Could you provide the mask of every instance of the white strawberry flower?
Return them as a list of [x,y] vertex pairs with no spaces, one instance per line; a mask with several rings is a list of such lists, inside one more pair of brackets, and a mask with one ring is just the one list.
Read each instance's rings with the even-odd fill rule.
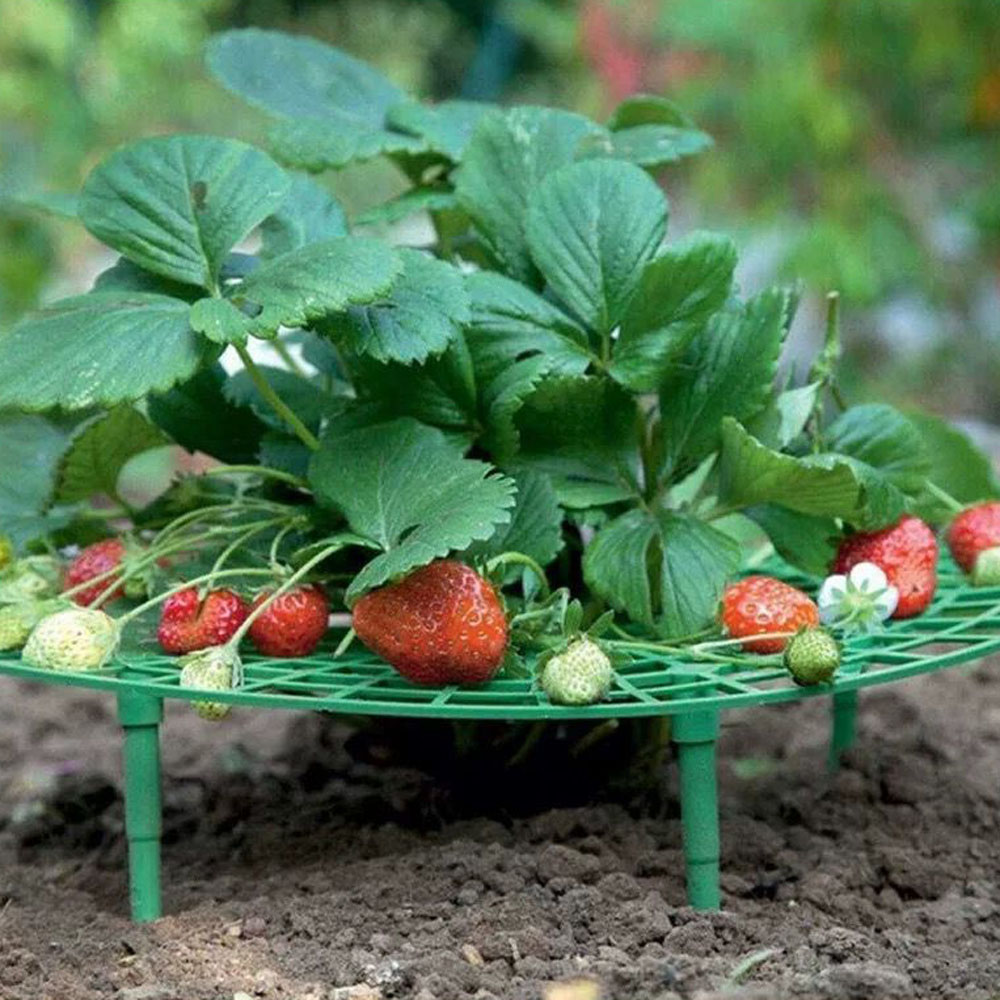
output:
[[834,574],[825,579],[818,594],[817,603],[821,620],[824,624],[850,632],[876,632],[896,609],[899,596],[898,589],[890,584],[883,570],[872,562],[859,562],[846,574]]

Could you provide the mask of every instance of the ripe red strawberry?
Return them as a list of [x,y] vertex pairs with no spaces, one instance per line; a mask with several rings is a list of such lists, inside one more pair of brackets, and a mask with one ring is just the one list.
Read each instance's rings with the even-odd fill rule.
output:
[[[63,589],[67,590],[119,567],[125,555],[125,545],[121,538],[111,538],[87,546],[74,558],[68,567],[64,576]],[[83,589],[73,595],[72,600],[79,605],[88,607],[111,583],[113,579],[109,577],[91,587]],[[124,596],[124,589],[120,587],[109,594],[104,603],[115,600]]]
[[[735,638],[770,633],[796,632],[800,627],[820,625],[818,607],[805,593],[784,582],[768,576],[754,575],[745,578],[727,587],[722,598],[722,622],[728,633]],[[742,645],[747,651],[764,654],[781,652],[788,642],[788,638],[759,639]]]
[[947,532],[947,542],[955,562],[967,573],[973,572],[978,555],[985,550],[1000,546],[1000,502],[993,501],[968,508],[955,517]]
[[[249,627],[249,635],[256,648],[265,655],[279,657],[304,657],[313,651],[327,630],[329,615],[329,605],[325,595],[319,587],[311,585],[296,587],[281,595],[262,612]],[[250,610],[255,610],[271,595],[269,590],[258,595]]]
[[936,570],[938,547],[934,533],[928,525],[917,517],[906,515],[893,526],[873,532],[861,532],[848,536],[841,544],[834,563],[833,572],[846,575],[859,562],[871,562],[883,570],[890,584],[899,590],[899,600],[892,618],[907,618],[922,613],[930,603],[936,590]]
[[157,634],[158,640],[164,651],[171,654],[182,654],[225,643],[237,630],[249,613],[248,605],[238,594],[228,589],[212,590],[200,601],[198,589],[192,587],[176,592],[164,603]]
[[418,569],[399,581],[371,592],[358,601],[353,610],[353,627],[362,642],[410,680],[420,684],[481,683],[490,679],[502,663],[508,640],[508,624],[499,597],[491,584],[470,567],[453,560],[440,560]]

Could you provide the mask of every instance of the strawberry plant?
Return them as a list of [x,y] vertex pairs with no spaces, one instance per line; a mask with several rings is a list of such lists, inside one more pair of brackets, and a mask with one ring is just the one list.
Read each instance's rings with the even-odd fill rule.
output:
[[[742,297],[733,279],[738,250],[728,237],[703,231],[667,241],[669,203],[656,179],[663,166],[706,149],[710,141],[673,104],[652,95],[627,98],[604,125],[558,109],[418,102],[368,66],[310,39],[246,29],[214,38],[208,64],[222,84],[274,118],[270,153],[224,138],[184,135],[149,138],[124,146],[95,167],[79,194],[78,221],[120,256],[87,293],[47,305],[0,339],[0,459],[13,474],[0,483],[0,529],[23,551],[94,542],[117,517],[130,535],[88,553],[66,592],[91,608],[148,590],[179,637],[172,648],[189,650],[194,632],[225,643],[187,665],[239,683],[237,644],[246,633],[269,655],[301,655],[318,642],[328,611],[355,611],[359,634],[426,678],[455,678],[455,665],[437,662],[447,640],[468,652],[482,615],[505,642],[508,621],[494,622],[495,587],[505,592],[513,655],[565,631],[569,592],[577,627],[613,613],[614,644],[681,644],[714,631],[720,598],[742,565],[746,538],[765,535],[784,558],[814,574],[828,571],[844,534],[884,530],[909,513],[944,522],[955,505],[1000,494],[988,464],[966,438],[932,416],[904,414],[882,403],[846,407],[837,387],[836,297],[823,350],[807,372],[787,369],[780,355],[797,304],[794,289],[772,288]],[[411,182],[410,191],[353,221],[313,174],[376,157],[388,157]],[[171,442],[215,460],[205,475],[182,478],[151,504],[136,510],[119,495],[120,472],[135,455]],[[262,583],[267,591],[224,627],[201,626],[219,580]],[[477,567],[475,592],[433,593],[424,609],[412,603],[417,570],[438,578],[453,561]],[[378,235],[389,222],[428,212],[437,237],[428,248],[395,247]],[[404,614],[436,634],[419,649],[402,649],[387,623]],[[254,341],[269,342],[281,364],[261,365]]]

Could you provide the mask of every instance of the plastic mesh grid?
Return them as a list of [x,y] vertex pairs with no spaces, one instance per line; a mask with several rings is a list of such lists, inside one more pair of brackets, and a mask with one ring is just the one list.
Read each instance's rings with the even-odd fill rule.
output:
[[[924,616],[890,623],[886,631],[846,641],[843,662],[833,685],[805,688],[795,685],[782,668],[756,666],[747,657],[737,654],[723,663],[656,654],[641,655],[618,670],[614,687],[605,703],[577,708],[553,706],[532,679],[497,679],[483,686],[423,688],[409,683],[383,662],[357,646],[335,661],[330,643],[302,660],[278,660],[246,655],[244,687],[230,692],[212,692],[211,699],[244,706],[322,710],[355,715],[382,715],[454,719],[494,719],[515,720],[628,717],[676,714],[694,709],[729,708],[786,702],[889,682],[974,660],[1000,650],[1000,588],[971,588],[950,561],[942,560],[936,598]],[[127,688],[160,697],[196,700],[206,695],[179,686],[179,673],[172,658],[156,652],[121,653],[112,670],[99,673],[56,673],[25,666],[15,654],[0,655],[0,673],[44,682],[120,691]],[[816,582],[784,567],[766,566],[767,570],[810,590]]]

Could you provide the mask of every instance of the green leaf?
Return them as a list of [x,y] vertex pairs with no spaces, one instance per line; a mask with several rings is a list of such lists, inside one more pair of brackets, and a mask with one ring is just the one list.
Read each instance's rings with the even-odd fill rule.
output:
[[728,579],[739,567],[740,550],[735,541],[697,518],[662,510],[654,513],[636,509],[625,513],[600,529],[584,552],[583,569],[586,582],[596,593],[637,622],[651,627],[664,636],[682,636],[698,631],[714,619],[720,597]]
[[403,92],[371,66],[315,39],[253,28],[227,31],[214,36],[207,48],[207,60],[210,71],[226,88],[262,110],[287,118],[320,117],[343,121],[346,126],[380,127],[389,108],[403,100]]
[[[973,443],[967,435],[943,419],[926,413],[910,412],[906,415],[918,432],[931,463],[926,478],[943,489],[960,502],[971,503],[1000,497],[1000,485],[989,457]],[[930,492],[923,492],[918,499],[915,512],[933,523],[940,523],[950,520],[954,512]]]
[[454,162],[459,162],[480,120],[496,106],[487,103],[459,100],[447,100],[434,105],[411,101],[395,106],[388,111],[387,122],[393,128],[410,133],[423,139],[428,149],[444,156]]
[[228,463],[237,464],[252,463],[256,459],[261,437],[266,428],[249,407],[233,404],[222,394],[226,376],[221,366],[215,365],[198,372],[190,379],[161,395],[151,395],[147,401],[147,410],[151,419],[180,445],[191,452],[201,452]]
[[144,139],[116,151],[91,172],[84,185],[80,202],[80,219],[91,233],[144,269],[182,283],[215,289],[221,267],[231,248],[280,205],[289,190],[288,176],[264,152],[237,141],[199,136],[172,136]]
[[557,110],[531,107],[516,107],[504,113],[491,112],[483,116],[466,148],[462,164],[455,174],[456,193],[460,204],[472,220],[490,254],[504,272],[519,280],[534,284],[537,275],[528,250],[524,229],[529,196],[549,173],[574,161],[578,147],[585,136],[604,131],[583,116]]
[[373,402],[385,418],[406,416],[461,436],[468,442],[474,435],[477,423],[477,389],[470,359],[463,337],[459,334],[442,355],[431,358],[419,366],[377,363],[369,358],[355,358],[352,365],[359,398],[364,402]]
[[638,471],[637,430],[640,422],[637,400],[607,378],[555,376],[544,379],[524,400],[514,419],[520,438],[520,450],[516,457],[516,464],[549,474],[562,504],[572,507],[594,506],[633,497],[637,494]]
[[457,207],[457,199],[452,189],[438,185],[411,188],[402,194],[355,217],[355,222],[359,225],[391,225],[418,213],[447,211]]
[[500,525],[488,541],[474,544],[466,554],[471,558],[486,559],[505,552],[518,552],[533,558],[543,567],[551,562],[563,547],[562,528],[562,513],[555,491],[546,476],[533,472],[525,471],[514,477],[517,486],[516,501],[509,523]]
[[779,555],[789,563],[815,576],[824,576],[830,571],[842,533],[834,519],[800,513],[776,504],[764,504],[745,509],[744,513],[766,532]]
[[821,383],[811,383],[803,386],[774,393],[766,407],[752,420],[747,422],[747,429],[759,440],[768,446],[781,450],[788,446],[802,434],[816,406]]
[[887,479],[870,466],[851,457],[834,454],[811,455],[801,458],[779,453],[766,447],[754,438],[733,418],[723,420],[722,445],[719,467],[720,498],[727,505],[751,506],[766,503],[776,503],[801,513],[822,517],[841,518],[860,528],[877,528],[893,522],[903,513],[905,502],[903,494]]
[[19,197],[13,197],[9,199],[10,203],[32,209],[57,218],[74,221],[78,220],[79,208],[79,197],[76,193],[45,191],[38,191],[33,193]]
[[[324,418],[336,415],[343,411],[346,401],[329,393],[317,382],[298,375],[283,368],[258,365],[259,371],[286,405],[311,429],[315,431]],[[243,368],[228,379],[223,388],[225,396],[232,404],[252,410],[262,422],[274,428],[286,431],[286,425],[260,393],[247,370]]]
[[647,265],[639,280],[636,293],[622,320],[620,333],[615,345],[610,373],[623,384],[637,391],[654,391],[679,361],[693,338],[726,301],[731,291],[733,274],[737,258],[735,245],[728,238],[706,233],[695,233],[672,246]]
[[93,291],[144,292],[160,294],[191,302],[203,295],[203,290],[196,286],[173,281],[145,270],[124,257],[119,257],[115,264],[101,272],[94,281]]
[[408,571],[490,537],[498,525],[508,522],[514,501],[514,482],[493,472],[486,463],[457,457],[440,432],[406,418],[340,435],[325,435],[310,465],[310,480],[319,502],[342,511],[353,531],[377,544],[384,551],[363,568],[348,588],[347,599],[350,604],[366,591]]
[[260,442],[257,459],[263,466],[284,471],[303,478],[307,476],[312,450],[295,437],[276,430],[265,433]]
[[834,380],[838,369],[842,353],[839,317],[839,293],[830,293],[827,297],[827,321],[823,347],[814,360],[808,374],[808,382],[818,382],[825,385]]
[[255,270],[224,300],[201,300],[192,307],[191,320],[196,329],[217,342],[239,342],[249,334],[266,335],[283,326],[300,327],[355,304],[370,302],[388,292],[402,267],[402,258],[396,251],[377,240],[351,236],[342,236],[304,246],[267,261]]
[[637,93],[628,96],[616,107],[608,121],[607,125],[610,130],[617,131],[642,125],[663,124],[693,129],[694,124],[691,118],[677,105],[667,99],[657,95],[645,93]]
[[906,494],[917,495],[922,491],[931,467],[931,462],[921,435],[915,425],[899,411],[886,404],[866,404],[847,409],[826,429],[825,440],[829,449],[856,459],[876,469],[890,482]]
[[426,149],[423,140],[406,134],[379,129],[370,129],[356,125],[344,126],[338,121],[314,117],[283,121],[271,128],[268,136],[269,146],[277,159],[291,167],[316,173],[329,169],[339,169],[351,163],[368,160],[384,154],[419,153]]
[[630,162],[646,169],[653,169],[708,150],[715,144],[709,135],[699,130],[668,125],[654,125],[650,124],[628,128],[610,133],[610,157]]
[[341,314],[330,316],[323,326],[323,331],[355,353],[368,355],[380,361],[411,364],[442,353],[461,332],[462,327],[469,319],[468,299],[460,272],[452,265],[414,249],[400,249],[398,254],[403,264],[402,273],[385,298],[370,305],[352,308]]
[[43,410],[58,406],[70,411],[138,399],[153,391],[163,391],[192,375],[206,357],[203,343],[188,327],[188,303],[165,296],[145,293],[95,292],[59,301],[31,316],[0,339],[0,408]]
[[275,148],[285,161],[313,169],[342,165],[356,158],[365,158],[398,149],[422,149],[424,145],[421,139],[388,131],[384,123],[387,111],[404,100],[405,94],[375,69],[339,50],[309,38],[252,28],[230,31],[214,36],[208,47],[208,67],[223,86],[260,109],[288,120],[274,135]]
[[113,498],[117,496],[117,483],[121,471],[130,459],[144,451],[168,444],[170,439],[132,406],[123,404],[87,423],[74,437],[61,462],[56,500],[65,503],[87,500],[96,495],[103,494]]
[[618,325],[638,286],[644,267],[653,259],[665,235],[667,223],[667,202],[657,185],[640,168],[617,161],[593,161],[570,164],[548,175],[529,198],[525,230],[531,257],[548,284],[573,314],[602,336],[607,335]]
[[585,332],[561,310],[519,282],[493,272],[482,271],[468,274],[465,280],[471,307],[471,323],[466,335],[477,373],[483,381],[490,381],[519,359],[535,354],[543,354],[550,362],[549,370],[566,374],[583,374],[592,360]]
[[629,97],[618,106],[608,123],[610,134],[606,143],[595,142],[587,148],[595,155],[604,155],[626,160],[648,169],[659,167],[707,150],[713,145],[712,137],[696,128],[690,118],[671,102],[655,95],[637,94]]
[[306,245],[348,234],[347,218],[339,202],[323,187],[307,175],[297,174],[292,177],[290,189],[277,211],[264,220],[260,227],[262,244],[261,255],[266,260]]
[[551,359],[543,354],[534,354],[509,363],[496,373],[490,381],[485,381],[480,392],[480,409],[483,425],[482,443],[492,456],[502,465],[513,461],[520,447],[520,434],[515,418],[524,401],[553,369]]
[[771,289],[751,299],[739,310],[726,310],[713,316],[706,328],[691,342],[678,367],[660,387],[660,407],[666,467],[674,476],[678,469],[687,471],[719,447],[722,418],[729,416],[745,421],[762,409],[771,393],[784,336],[788,299],[786,291]]
[[46,530],[41,514],[51,499],[56,480],[59,459],[67,446],[69,431],[38,415],[0,413],[0,466],[8,471],[0,481],[0,534],[8,535],[17,548]]

